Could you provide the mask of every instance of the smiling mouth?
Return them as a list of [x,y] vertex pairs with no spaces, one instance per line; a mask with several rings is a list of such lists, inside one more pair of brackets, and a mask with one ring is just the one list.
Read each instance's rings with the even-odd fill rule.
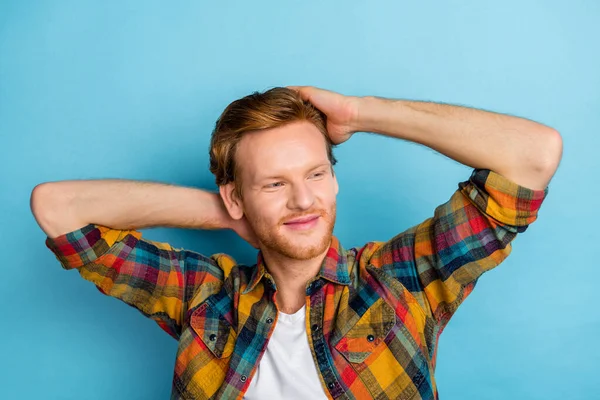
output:
[[306,217],[297,219],[290,221],[284,223],[284,225],[299,225],[308,223],[313,221],[319,218],[320,217],[319,215],[315,215],[315,216]]

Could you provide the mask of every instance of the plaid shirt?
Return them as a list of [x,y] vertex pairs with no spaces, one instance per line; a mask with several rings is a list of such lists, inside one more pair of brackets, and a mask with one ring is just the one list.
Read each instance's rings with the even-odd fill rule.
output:
[[[359,248],[344,249],[334,235],[319,274],[306,285],[307,320],[306,325],[309,343],[323,389],[330,399],[439,399],[434,375],[438,339],[453,314],[471,292],[480,276],[503,261],[511,251],[511,241],[533,221],[548,190],[534,190],[523,187],[490,170],[474,169],[469,181],[458,183],[458,188],[448,201],[435,209],[434,216],[385,242],[370,242]],[[230,256],[220,253],[207,257],[192,251],[173,248],[169,244],[145,240],[139,231],[113,229],[93,223],[45,242],[46,246],[53,251],[64,269],[77,269],[83,278],[94,283],[101,293],[120,299],[153,320],[179,343],[175,365],[171,399],[241,399],[249,385],[277,322],[277,310],[274,300],[276,286],[259,252],[254,266],[239,265]]]

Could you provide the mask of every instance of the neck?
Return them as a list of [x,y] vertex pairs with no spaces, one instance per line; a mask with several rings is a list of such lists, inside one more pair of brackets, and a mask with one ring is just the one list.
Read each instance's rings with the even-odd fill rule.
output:
[[261,249],[265,266],[268,266],[268,271],[273,277],[277,288],[276,299],[277,306],[280,311],[291,314],[296,312],[305,304],[306,288],[307,283],[318,274],[324,258],[329,250],[329,245],[323,253],[313,258],[305,260],[298,260],[287,257],[268,249]]

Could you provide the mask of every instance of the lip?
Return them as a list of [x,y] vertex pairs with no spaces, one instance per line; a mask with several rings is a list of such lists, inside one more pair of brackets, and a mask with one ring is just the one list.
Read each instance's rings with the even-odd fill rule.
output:
[[294,231],[311,231],[316,228],[319,223],[320,219],[320,215],[313,215],[315,216],[310,216],[294,219],[283,224],[288,229]]
[[288,221],[283,224],[287,225],[300,224],[304,224],[310,222],[319,218],[319,215],[311,215],[313,216],[308,216],[295,219]]

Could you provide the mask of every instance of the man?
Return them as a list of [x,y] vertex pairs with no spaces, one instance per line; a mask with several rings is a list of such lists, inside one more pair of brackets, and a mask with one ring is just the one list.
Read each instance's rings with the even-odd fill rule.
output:
[[[313,87],[287,87],[249,95],[230,104],[218,120],[211,140],[210,166],[219,187],[219,194],[156,183],[114,180],[48,182],[35,187],[30,204],[37,221],[48,237],[46,243],[66,270],[75,268],[103,293],[118,298],[157,322],[161,328],[179,341],[171,399],[281,399],[302,398],[367,399],[438,399],[434,376],[438,338],[454,312],[473,289],[480,275],[501,263],[511,252],[511,241],[535,219],[562,156],[562,141],[557,131],[526,119],[445,104],[348,96]],[[475,169],[468,180],[460,183],[449,201],[436,208],[433,217],[385,242],[370,242],[359,248],[344,249],[333,233],[338,189],[332,147],[347,140],[356,132],[373,132],[422,144]],[[227,254],[204,255],[144,239],[137,228],[164,226],[207,229],[230,228],[259,249],[256,266],[239,265]]]

